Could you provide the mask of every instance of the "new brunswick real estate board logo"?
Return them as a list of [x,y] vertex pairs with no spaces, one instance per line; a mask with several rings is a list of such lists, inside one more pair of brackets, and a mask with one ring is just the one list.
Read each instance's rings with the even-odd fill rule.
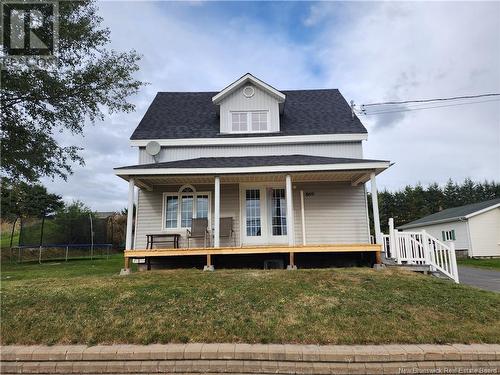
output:
[[0,6],[0,12],[2,27],[1,39],[2,51],[1,62],[2,60],[2,68],[19,68],[24,67],[40,69],[46,68],[55,61],[57,55],[58,37],[58,18],[59,14],[58,1],[52,0],[29,1],[15,0],[2,0]]

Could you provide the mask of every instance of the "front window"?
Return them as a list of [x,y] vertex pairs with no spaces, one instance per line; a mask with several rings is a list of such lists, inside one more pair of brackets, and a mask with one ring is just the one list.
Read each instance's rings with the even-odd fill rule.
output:
[[231,132],[264,132],[268,130],[268,111],[248,111],[246,112],[231,112]]
[[187,196],[183,195],[181,199],[181,227],[184,228],[190,228],[191,226],[193,215],[193,196],[191,195]]
[[196,204],[197,210],[196,209],[197,214],[197,218],[208,218],[208,216],[209,200],[208,195],[198,195],[196,200]]
[[181,188],[178,193],[164,193],[164,218],[163,229],[182,229],[191,227],[193,218],[206,218],[210,220],[210,193],[197,193],[193,187],[190,186]]
[[178,204],[178,197],[176,196],[167,196],[166,199],[166,228],[176,228],[177,226]]
[[256,189],[246,190],[246,228],[247,236],[261,236],[261,224],[260,201],[260,190]]
[[286,221],[286,200],[285,189],[272,189],[272,234],[275,236],[281,236],[287,234]]

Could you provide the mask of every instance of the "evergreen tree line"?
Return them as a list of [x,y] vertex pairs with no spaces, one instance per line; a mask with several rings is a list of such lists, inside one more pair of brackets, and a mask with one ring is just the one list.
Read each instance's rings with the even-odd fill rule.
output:
[[[395,226],[402,225],[420,218],[446,209],[493,199],[500,198],[500,183],[487,181],[481,182],[475,182],[468,178],[461,183],[457,183],[450,179],[442,188],[438,183],[433,183],[424,188],[420,183],[415,186],[407,186],[400,190],[394,192],[386,190],[380,191],[378,195],[379,205],[379,211],[382,231],[388,234],[388,221],[390,217],[394,218]],[[368,194],[370,217],[373,218],[372,213],[371,196]]]

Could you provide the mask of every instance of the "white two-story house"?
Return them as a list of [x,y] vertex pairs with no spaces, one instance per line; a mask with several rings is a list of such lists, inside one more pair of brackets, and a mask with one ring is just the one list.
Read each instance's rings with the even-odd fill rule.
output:
[[[339,91],[335,89],[280,91],[250,74],[246,74],[219,92],[159,92],[131,137],[131,144],[138,150],[138,165],[115,168],[115,174],[129,182],[129,198],[125,263],[127,269],[131,258],[144,259],[158,263],[181,257],[192,257],[211,269],[232,255],[242,255],[240,265],[251,266],[251,255],[265,259],[275,255],[291,268],[300,267],[302,258],[306,262],[305,254],[322,254],[322,260],[348,253],[358,253],[374,262],[379,262],[381,236],[376,195],[376,175],[389,167],[389,161],[363,159],[363,141],[367,140],[367,131]],[[365,183],[371,180],[375,232],[371,237]],[[132,214],[134,202],[136,206],[135,221]],[[136,203],[135,187],[138,191]]]

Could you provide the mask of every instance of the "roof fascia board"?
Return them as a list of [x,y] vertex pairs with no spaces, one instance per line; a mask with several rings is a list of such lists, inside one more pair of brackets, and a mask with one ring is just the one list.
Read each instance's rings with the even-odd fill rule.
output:
[[250,137],[214,138],[192,138],[170,139],[155,139],[131,140],[129,145],[137,147],[145,147],[151,141],[156,141],[162,146],[195,146],[200,145],[204,146],[211,145],[215,146],[220,145],[242,145],[283,144],[306,143],[344,142],[362,141],[368,139],[368,133],[355,133],[351,134],[323,134],[307,135],[285,136],[272,136]]
[[500,203],[498,203],[493,205],[477,211],[472,213],[465,216],[467,219],[478,215],[489,211],[494,209],[500,207]]
[[283,102],[285,99],[285,95],[271,86],[248,73],[239,79],[234,82],[221,91],[219,93],[212,97],[212,103],[217,104],[221,102],[225,97],[231,93],[240,86],[246,82],[250,81],[264,90],[276,97],[279,101]]
[[123,169],[115,169],[115,174],[119,176],[128,175],[186,175],[209,174],[237,174],[260,173],[285,172],[329,171],[340,171],[373,169],[378,174],[390,166],[390,162],[371,162],[369,163],[353,163],[331,164],[303,165],[287,165],[265,166],[243,167],[200,168],[149,168],[141,169],[137,168]]

